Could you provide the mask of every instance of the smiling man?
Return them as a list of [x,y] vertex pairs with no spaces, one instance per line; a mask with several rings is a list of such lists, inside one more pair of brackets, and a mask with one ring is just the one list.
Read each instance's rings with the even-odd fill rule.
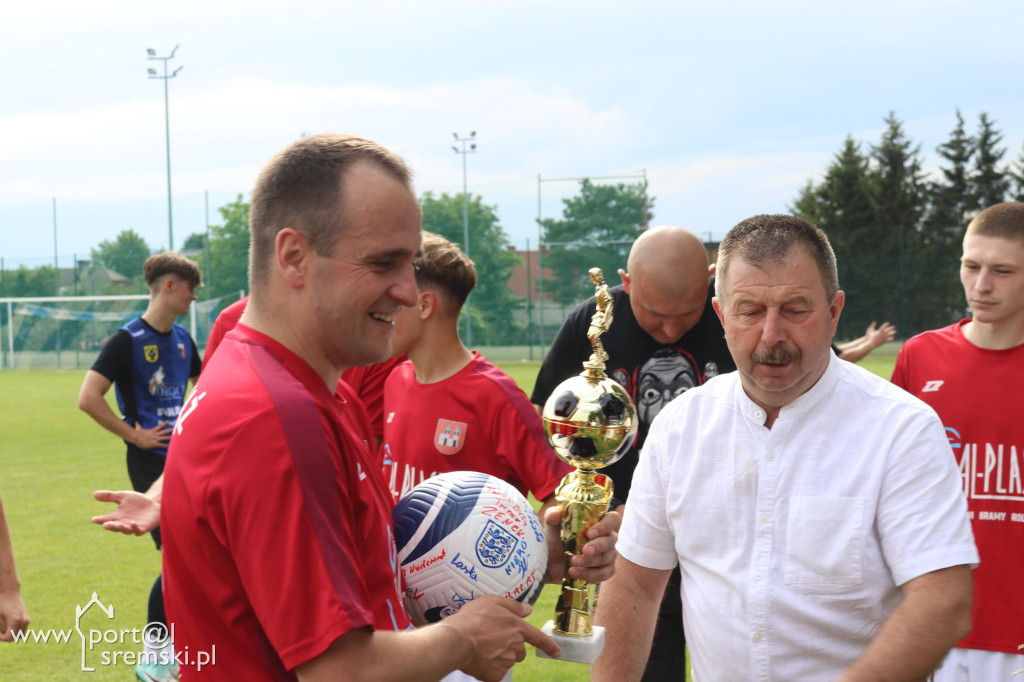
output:
[[1024,590],[1020,578],[1024,573],[1024,493],[1020,474],[1024,463],[1024,432],[1019,411],[1024,402],[1024,203],[1007,202],[984,209],[970,224],[964,237],[960,276],[972,317],[938,330],[929,331],[908,340],[899,353],[892,381],[932,406],[943,421],[953,453],[959,463],[982,563],[974,574],[974,629],[951,653],[935,677],[936,682],[983,682],[1009,679],[1012,672],[1024,666],[1024,658],[1016,649],[1024,640]]
[[404,608],[393,533],[390,495],[379,474],[364,411],[338,381],[344,369],[387,359],[396,312],[417,302],[414,262],[421,246],[420,213],[406,165],[396,154],[370,141],[349,135],[323,134],[307,137],[281,151],[262,169],[251,197],[250,298],[239,323],[226,336],[203,373],[174,431],[165,479],[160,520],[165,540],[164,570],[167,605],[179,651],[216,652],[216,664],[200,668],[195,657],[183,661],[187,680],[437,680],[457,668],[483,680],[498,680],[524,654],[526,640],[558,656],[558,645],[523,620],[530,608],[511,599],[483,596],[440,623],[413,631]]
[[593,680],[639,680],[650,644],[657,611],[671,568],[681,566],[683,612],[695,680],[705,681],[768,680],[923,680],[970,627],[970,565],[978,561],[957,473],[940,423],[926,405],[859,367],[838,359],[829,348],[843,305],[833,252],[823,232],[795,216],[759,216],[733,227],[720,245],[714,305],[738,370],[691,389],[662,410],[651,428],[624,513],[616,575],[603,587],[595,620],[606,627],[606,648],[595,665]]

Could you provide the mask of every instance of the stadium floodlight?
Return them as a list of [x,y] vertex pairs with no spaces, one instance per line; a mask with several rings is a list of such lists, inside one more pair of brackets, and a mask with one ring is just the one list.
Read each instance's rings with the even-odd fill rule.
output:
[[176,45],[168,57],[157,56],[155,50],[147,47],[147,60],[163,60],[164,72],[161,77],[154,68],[147,69],[149,79],[159,79],[164,81],[165,107],[165,129],[166,151],[167,179],[168,211],[168,230],[169,236],[168,249],[173,251],[173,221],[171,179],[171,170],[169,132],[169,104],[168,81],[178,75],[184,66],[179,66],[173,73],[168,74],[167,62],[173,58],[179,46]]
[[[457,154],[461,154],[463,162],[463,191],[464,237],[463,250],[467,257],[470,255],[470,249],[468,227],[468,206],[466,154],[476,153],[476,133],[474,129],[468,137],[460,137],[457,133],[453,132],[454,139],[461,144],[461,150],[453,145],[453,151]],[[472,346],[470,303],[468,295],[464,306],[466,313],[466,339],[467,345]],[[466,143],[470,143],[468,149]]]

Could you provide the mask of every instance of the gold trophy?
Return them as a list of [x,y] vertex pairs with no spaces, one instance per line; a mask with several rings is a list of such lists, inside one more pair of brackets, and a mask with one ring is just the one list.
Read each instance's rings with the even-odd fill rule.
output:
[[[556,606],[556,617],[541,629],[556,639],[562,650],[562,660],[593,664],[603,647],[604,628],[592,626],[589,582],[568,578],[568,571],[573,556],[581,553],[586,541],[585,532],[607,512],[613,492],[612,480],[597,470],[618,460],[629,449],[636,437],[638,423],[635,406],[624,388],[605,374],[605,361],[609,358],[599,338],[612,324],[612,299],[600,268],[593,268],[588,272],[595,285],[596,310],[587,333],[593,353],[583,365],[583,372],[559,384],[546,402],[543,412],[543,422],[548,440],[558,456],[577,470],[564,477],[556,493],[562,509],[560,534],[563,548],[566,574]],[[546,657],[539,648],[537,654]]]

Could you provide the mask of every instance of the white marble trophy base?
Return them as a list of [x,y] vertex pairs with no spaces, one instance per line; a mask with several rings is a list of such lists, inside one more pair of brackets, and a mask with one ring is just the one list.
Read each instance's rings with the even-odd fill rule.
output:
[[[555,639],[561,649],[561,657],[556,660],[593,664],[602,651],[604,642],[605,628],[594,625],[592,634],[588,636],[570,636],[554,632],[554,620],[549,620],[541,629],[543,633]],[[539,648],[535,651],[540,658],[551,658]]]

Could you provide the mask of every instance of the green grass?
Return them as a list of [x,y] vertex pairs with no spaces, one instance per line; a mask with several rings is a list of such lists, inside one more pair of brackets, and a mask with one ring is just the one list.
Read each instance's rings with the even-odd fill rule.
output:
[[[139,538],[106,532],[88,520],[109,507],[92,500],[91,492],[103,488],[123,489],[129,487],[122,443],[76,409],[76,399],[84,372],[0,371],[0,486],[32,629],[73,629],[76,605],[88,602],[94,590],[103,604],[113,604],[115,619],[108,621],[94,608],[86,617],[87,625],[101,630],[143,627],[150,587],[160,568],[160,557],[148,536]],[[75,633],[68,644],[0,644],[0,680],[80,680],[81,641]],[[587,665],[541,660],[532,655],[516,667],[515,679],[521,682],[575,682],[589,679]],[[97,666],[99,646],[87,660],[97,668],[87,679],[98,681],[132,679],[131,665]],[[529,395],[540,363],[509,362],[501,365]],[[557,587],[550,586],[545,589],[528,621],[539,627],[553,616]],[[890,377],[896,353],[884,347],[860,363],[882,377]],[[106,650],[132,650],[135,646],[108,645]]]
[[[89,518],[105,508],[90,497],[96,488],[129,488],[122,443],[76,409],[76,399],[84,372],[2,371],[0,377],[0,487],[32,629],[73,629],[76,605],[88,603],[94,590],[104,605],[114,604],[114,619],[109,621],[93,608],[83,620],[89,627],[127,629],[144,626],[149,589],[160,569],[160,557],[149,538],[114,535],[90,523]],[[76,633],[69,644],[7,644],[0,646],[0,680],[81,680],[81,640]],[[131,666],[104,667],[97,664],[91,680],[131,679]],[[86,661],[98,660],[96,649]]]

